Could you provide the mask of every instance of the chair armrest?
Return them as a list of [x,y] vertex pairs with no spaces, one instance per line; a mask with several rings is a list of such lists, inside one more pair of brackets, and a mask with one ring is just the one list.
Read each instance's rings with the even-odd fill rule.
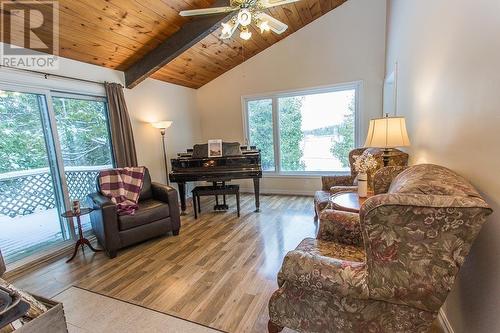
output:
[[355,177],[351,175],[334,175],[332,176],[323,176],[321,177],[322,181],[322,188],[324,191],[328,191],[334,186],[353,186]]
[[426,311],[437,312],[444,302],[453,286],[454,280],[485,220],[493,211],[481,197],[402,193],[379,194],[367,199],[360,209],[360,222],[366,249],[367,263],[370,273],[369,281],[371,298],[415,307]]
[[359,219],[359,214],[329,209],[324,209],[320,216],[320,224],[317,238],[327,241],[332,241],[344,244],[360,246],[363,244],[363,239],[361,233]]
[[178,194],[177,190],[173,187],[162,184],[155,182],[154,181],[151,185],[153,196],[155,199],[169,204],[170,213],[170,217],[172,225],[173,231],[178,231],[180,228],[180,212]]
[[106,208],[110,206],[115,206],[115,205],[111,200],[111,199],[99,193],[95,192],[96,193],[90,193],[87,197],[87,203],[89,204],[90,208],[97,209],[101,209]]
[[98,193],[92,193],[87,196],[87,202],[89,206],[95,210],[91,212],[90,216],[92,227],[95,234],[101,245],[105,248],[108,253],[115,253],[121,246],[121,241],[119,237],[119,233],[118,220],[116,206],[110,199]]
[[391,184],[395,177],[407,168],[406,166],[389,166],[380,169],[376,171],[373,177],[373,189],[375,195],[380,194],[387,193],[389,189]]
[[360,299],[369,299],[369,294],[368,287],[366,282],[367,272],[365,264],[360,262],[354,262],[316,255],[311,253],[299,250],[295,250],[288,253],[285,257],[280,271],[278,275],[278,283],[281,288],[285,282],[290,283],[302,288],[327,291],[341,297],[347,296]]
[[[427,208],[458,208],[462,209],[471,208],[478,208],[483,209],[490,214],[493,212],[491,208],[482,197],[473,197],[424,194],[402,193],[391,193],[389,194],[383,194],[369,197],[360,208],[360,223],[363,224],[363,218],[366,225],[366,219],[367,219],[381,214],[377,210],[377,209],[391,206],[393,210],[398,207]],[[378,221],[393,218],[395,217],[390,214],[386,216],[384,213],[384,216],[379,216]],[[401,221],[402,217],[398,220]]]
[[358,190],[358,186],[350,185],[352,186],[334,186],[330,188],[330,193],[333,194],[344,192],[357,192]]
[[177,202],[178,201],[178,197],[176,189],[174,187],[155,182],[152,182],[151,187],[154,199],[157,200],[170,204],[173,202]]

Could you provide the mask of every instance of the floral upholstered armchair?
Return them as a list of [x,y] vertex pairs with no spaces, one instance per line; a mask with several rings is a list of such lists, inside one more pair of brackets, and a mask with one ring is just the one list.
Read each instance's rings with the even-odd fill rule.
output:
[[[315,211],[315,219],[316,221],[322,211],[328,205],[329,199],[332,194],[344,191],[357,191],[357,180],[356,182],[357,173],[354,167],[354,163],[355,157],[367,153],[369,153],[373,155],[377,161],[377,167],[375,170],[368,174],[368,184],[369,190],[372,190],[373,178],[373,174],[379,169],[383,167],[383,163],[382,150],[378,148],[357,148],[352,150],[349,154],[350,174],[348,175],[344,175],[322,176],[322,190],[315,193],[314,203]],[[389,166],[407,166],[408,162],[408,154],[396,149],[395,149],[389,162]]]
[[[319,217],[320,221],[318,234],[320,238],[330,241],[338,242],[343,244],[361,246],[363,245],[363,240],[361,234],[359,219],[359,214],[355,213],[336,210],[328,206],[322,210]],[[389,166],[376,171],[373,178],[373,193],[374,195],[387,193],[393,179],[400,173],[408,167],[404,166]]]
[[374,190],[379,194],[368,199],[361,208],[359,216],[359,228],[362,245],[347,245],[335,240],[337,235],[330,235],[328,231],[338,232],[341,228],[323,228],[316,239],[304,239],[295,251],[288,252],[278,276],[279,289],[272,295],[269,304],[269,332],[279,332],[284,326],[302,332],[427,332],[453,285],[459,270],[486,218],[492,211],[476,190],[463,178],[447,168],[434,165],[418,165],[406,168],[384,168],[375,174]]

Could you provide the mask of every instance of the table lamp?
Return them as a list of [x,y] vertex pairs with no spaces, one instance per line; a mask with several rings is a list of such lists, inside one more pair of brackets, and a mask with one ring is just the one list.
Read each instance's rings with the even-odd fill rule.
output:
[[401,117],[390,117],[386,114],[385,118],[379,118],[370,120],[368,133],[364,147],[368,147],[383,148],[383,160],[384,166],[388,166],[392,151],[397,147],[404,147],[411,146],[406,127],[405,118]]
[[169,180],[169,172],[168,168],[167,151],[165,137],[166,129],[167,129],[171,126],[173,122],[171,121],[161,121],[157,122],[151,123],[152,126],[161,130],[160,132],[162,136],[162,144],[163,150],[164,160],[166,171],[167,185],[170,185]]

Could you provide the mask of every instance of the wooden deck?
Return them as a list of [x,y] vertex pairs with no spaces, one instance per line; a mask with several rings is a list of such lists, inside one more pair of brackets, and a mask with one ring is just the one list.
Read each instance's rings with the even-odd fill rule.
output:
[[[47,248],[56,246],[63,241],[57,209],[54,208],[37,212],[24,216],[19,216],[12,218],[5,216],[0,216],[0,248],[8,264],[18,260],[37,254]],[[84,230],[91,230],[89,216],[83,216],[82,219]]]

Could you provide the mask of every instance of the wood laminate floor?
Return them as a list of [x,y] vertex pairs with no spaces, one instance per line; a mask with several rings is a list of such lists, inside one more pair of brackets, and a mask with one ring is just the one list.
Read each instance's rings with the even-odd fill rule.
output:
[[313,197],[285,196],[261,196],[261,213],[254,213],[254,200],[252,195],[241,195],[241,218],[237,219],[234,199],[229,199],[230,210],[226,212],[212,212],[213,200],[209,198],[202,198],[202,215],[195,221],[190,208],[188,216],[183,216],[181,233],[178,237],[169,236],[153,240],[119,252],[118,257],[110,260],[103,253],[79,255],[73,262],[67,264],[61,259],[17,280],[16,285],[37,294],[52,297],[73,284],[80,287],[229,332],[265,332],[268,318],[267,305],[270,296],[277,287],[276,276],[285,254],[296,247],[304,237],[314,237],[317,225],[313,220]]
[[202,198],[202,215],[195,221],[191,209],[187,210],[190,215],[182,217],[182,230],[178,237],[169,236],[153,240],[120,252],[117,258],[110,260],[103,253],[79,255],[73,262],[66,264],[63,258],[16,280],[16,285],[34,293],[51,298],[73,285],[122,300],[229,332],[265,332],[268,319],[267,305],[270,296],[277,287],[276,277],[285,254],[296,247],[304,237],[314,237],[318,226],[313,220],[313,197],[287,196],[261,196],[261,213],[254,213],[254,201],[252,195],[241,195],[241,218],[236,218],[235,203],[231,198],[228,202],[231,209],[227,212],[212,212],[213,200],[209,198]]

